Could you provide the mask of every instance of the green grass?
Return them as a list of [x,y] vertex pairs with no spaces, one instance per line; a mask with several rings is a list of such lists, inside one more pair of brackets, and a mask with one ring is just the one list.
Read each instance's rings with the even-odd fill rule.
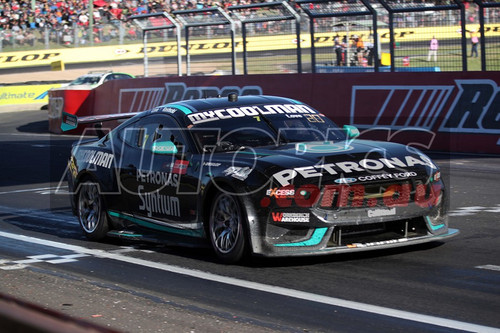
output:
[[[440,67],[441,71],[462,71],[462,66],[461,47],[459,45],[452,47],[441,47],[438,53],[438,59],[435,63],[432,57],[430,62],[427,61],[428,49],[425,47],[415,47],[407,46],[403,48],[395,50],[396,63],[396,67],[403,67],[403,57],[409,56],[410,60],[410,67]],[[500,43],[489,43],[486,49],[486,56],[487,70],[492,71],[496,71],[500,70]],[[481,71],[481,51],[478,46],[479,57],[469,57],[471,50],[470,44],[467,45],[467,71]]]
[[[247,59],[247,68],[249,74],[261,74],[282,73],[286,72],[285,68],[291,68],[295,67],[297,61],[294,53],[289,55],[285,55],[270,57],[261,57],[249,56]],[[462,60],[460,56],[454,53],[438,55],[438,61],[427,62],[427,50],[424,54],[410,57],[410,67],[440,67],[440,71],[462,71]],[[333,51],[332,54],[326,53],[318,53],[316,59],[317,65],[327,64],[331,65],[334,58]],[[467,61],[468,71],[481,71],[481,62],[480,57],[474,58],[467,57]],[[231,71],[231,62],[229,60],[211,61],[211,64],[215,65],[219,70]],[[491,66],[488,66],[488,70],[500,70],[500,53],[495,58],[490,56]],[[242,55],[238,54],[236,68],[239,73],[243,75],[243,64]],[[304,67],[312,62],[310,54],[302,54],[302,64]],[[397,54],[396,63],[396,68],[404,67],[402,58],[406,53],[402,55]],[[197,62],[193,58],[192,62]]]

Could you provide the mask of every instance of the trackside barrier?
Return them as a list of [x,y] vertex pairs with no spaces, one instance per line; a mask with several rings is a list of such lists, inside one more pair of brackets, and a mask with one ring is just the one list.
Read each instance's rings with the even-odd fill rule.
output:
[[225,96],[232,92],[242,95],[268,94],[289,97],[309,104],[332,119],[339,125],[349,124],[359,127],[363,138],[374,138],[411,144],[420,148],[441,151],[485,153],[500,154],[500,72],[431,72],[424,75],[417,73],[387,73],[330,74],[310,74],[231,76],[158,77],[110,81],[89,92],[82,91],[50,90],[50,99],[57,101],[59,109],[53,111],[49,130],[59,133],[62,111],[80,116],[143,111],[164,104],[185,99],[194,99],[220,95]]
[[[372,69],[368,68],[360,67],[356,66],[350,67],[341,67],[325,65],[316,65],[316,73],[349,73],[372,72]],[[398,72],[439,72],[441,71],[440,67],[416,67],[408,68],[402,67],[395,70]],[[385,66],[383,67],[379,67],[379,72],[390,72],[390,67]]]

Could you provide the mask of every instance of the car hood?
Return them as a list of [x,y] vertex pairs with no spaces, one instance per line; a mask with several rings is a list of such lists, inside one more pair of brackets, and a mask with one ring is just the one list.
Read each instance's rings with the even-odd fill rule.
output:
[[437,166],[425,155],[413,147],[392,143],[358,140],[353,141],[331,142],[309,142],[289,144],[271,148],[264,148],[254,149],[251,155],[253,158],[257,157],[261,171],[269,178],[273,178],[277,185],[286,186],[297,182],[302,183],[312,180],[327,180],[338,183],[349,183],[364,180],[374,180],[428,176],[437,170]]

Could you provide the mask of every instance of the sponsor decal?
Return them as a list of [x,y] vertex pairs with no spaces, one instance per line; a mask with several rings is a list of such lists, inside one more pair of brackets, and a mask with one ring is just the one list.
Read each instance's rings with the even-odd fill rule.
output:
[[266,195],[270,197],[283,198],[292,197],[295,195],[295,191],[294,189],[280,188],[271,188],[273,189],[269,189],[266,191]]
[[101,151],[89,150],[87,150],[80,153],[84,155],[79,159],[81,160],[85,163],[102,167],[110,169],[114,159],[114,155],[110,153],[108,153]]
[[241,87],[235,86],[225,86],[221,88],[214,86],[199,86],[189,87],[183,82],[176,83],[165,83],[165,95],[162,104],[165,104],[182,100],[197,99],[211,97],[222,96],[226,96],[231,93],[235,93],[239,96],[254,95],[259,95],[263,94],[261,86],[245,86]]
[[397,239],[382,241],[363,243],[355,243],[347,245],[347,247],[352,248],[361,248],[386,245],[408,242],[408,238],[400,238],[398,239]]
[[274,222],[287,223],[306,223],[310,222],[310,213],[290,213],[276,212],[272,212],[272,218]]
[[156,142],[154,143],[153,144],[153,150],[155,153],[162,154],[174,154],[178,151],[176,146],[171,144],[171,141],[169,145],[166,145],[162,142]]
[[276,105],[250,106],[237,108],[232,108],[213,110],[189,114],[188,119],[194,124],[203,123],[212,121],[246,117],[253,117],[261,115],[280,114],[312,113],[317,113],[316,111],[305,105],[293,104],[278,104]]
[[285,116],[288,118],[292,119],[297,118],[303,118],[303,115],[299,114],[286,114]]
[[322,154],[343,151],[348,151],[353,149],[353,147],[345,144],[337,144],[330,142],[324,142],[322,143],[297,143],[295,147],[297,153],[301,154],[308,153],[313,153]]
[[157,112],[161,112],[173,114],[180,110],[175,108],[164,106],[160,106],[158,107],[157,107],[152,110],[151,109],[151,113]]
[[368,217],[380,217],[396,215],[396,209],[394,206],[393,208],[387,209],[378,209],[368,210],[367,215],[368,213]]
[[53,58],[57,58],[62,54],[58,52],[47,52],[33,53],[34,51],[28,52],[16,52],[6,53],[0,56],[0,64],[13,63],[28,63],[32,62],[45,61],[50,61],[57,60]]
[[14,86],[5,86],[1,87],[0,94],[0,106],[3,105],[28,104],[35,103],[48,102],[47,91],[52,88],[56,88],[61,86],[61,84],[52,84],[50,85],[36,85]]
[[[402,42],[419,41],[430,41],[434,35],[438,40],[443,39],[461,39],[461,26],[444,26],[432,30],[432,31],[425,27],[419,28],[398,28],[394,29],[394,35],[397,40]],[[333,34],[324,33],[322,34],[315,34],[315,44],[317,47],[333,45],[332,44],[336,36]],[[493,24],[485,24],[485,34],[488,36],[500,36],[500,24],[497,23]],[[377,29],[382,42],[389,42],[390,34],[388,29]],[[370,35],[370,31],[366,30],[359,30],[357,34],[366,36]],[[342,38],[346,35],[340,32],[339,37]],[[477,24],[477,29],[480,27]]]
[[171,173],[155,171],[147,171],[137,170],[136,178],[138,182],[164,186],[170,186],[177,187],[179,180],[179,173]]
[[[362,176],[358,177],[358,180],[363,182],[366,181],[380,180],[397,179],[405,179],[417,176],[417,172],[401,172],[399,173],[395,173],[391,174],[387,173],[383,174],[375,174],[366,176]],[[436,181],[438,180],[440,179],[436,179]]]
[[[118,113],[137,112],[147,110],[155,107],[160,106],[159,110],[163,110],[162,105],[183,100],[197,99],[211,97],[222,96],[226,96],[230,93],[235,93],[239,96],[256,95],[262,95],[264,90],[259,86],[225,86],[221,88],[214,86],[199,86],[189,87],[183,82],[177,82],[173,83],[165,83],[165,87],[134,88],[120,89],[119,96]],[[167,109],[165,112],[169,112]]]
[[173,173],[183,175],[187,173],[187,169],[189,165],[189,161],[185,160],[176,160],[172,169],[172,171]]
[[499,115],[500,105],[500,89],[494,81],[488,80],[455,80],[459,90],[453,103],[440,126],[439,131],[469,133],[500,134],[500,119]]
[[217,167],[221,166],[221,163],[211,162],[204,162],[203,165],[209,167]]
[[316,178],[322,177],[324,174],[331,175],[336,175],[340,173],[364,172],[369,171],[378,171],[387,168],[401,168],[412,167],[416,165],[426,166],[437,170],[437,168],[430,159],[423,155],[409,155],[399,158],[362,159],[359,162],[351,161],[332,163],[291,169],[286,169],[276,173],[273,176],[274,181],[275,180],[282,186],[290,185],[295,178],[299,176],[305,179]]
[[[273,189],[266,191],[266,195],[260,202],[261,207],[277,206],[283,208],[295,206],[306,208],[314,207],[324,209],[336,209],[350,207],[354,208],[361,207],[374,208],[368,213],[368,217],[387,216],[395,214],[392,208],[397,207],[407,207],[411,201],[416,205],[422,208],[429,208],[435,206],[440,200],[442,185],[438,183],[428,184],[418,184],[412,188],[410,182],[400,184],[385,185],[380,187],[377,193],[373,193],[373,190],[368,191],[366,186],[362,184],[348,185],[349,184],[331,185],[326,185],[321,189],[315,185],[303,185],[296,190],[293,185],[289,185],[283,188],[276,189],[276,193],[290,194],[291,195],[281,196],[274,194]],[[377,208],[382,206],[387,207],[383,209]],[[271,199],[274,199],[274,205]]]
[[239,180],[245,180],[253,170],[249,167],[236,167],[232,166],[223,171],[223,174],[227,176],[231,176]]
[[355,178],[338,178],[340,179],[336,179],[334,182],[338,184],[347,184],[352,183],[357,181],[357,179]]
[[[214,40],[216,41],[201,40],[190,43],[188,47],[189,51],[193,54],[216,53],[226,52],[230,52],[231,48],[231,42],[228,40]],[[144,53],[146,49],[148,56],[159,56],[159,54],[171,53],[172,55],[177,54],[177,45],[174,43],[165,43],[167,44],[153,46],[149,46],[145,49],[143,46],[139,51],[140,54]],[[236,40],[235,45],[236,49],[241,46],[242,42]],[[186,49],[185,44],[181,48]]]
[[[359,128],[372,129],[376,126],[401,131],[432,131],[460,133],[495,134],[500,134],[500,120],[499,116],[500,104],[500,89],[495,81],[478,79],[479,80],[455,80],[456,87],[448,85],[424,86],[385,86],[381,85],[369,86],[353,86],[352,91],[353,97],[351,107],[351,124]],[[451,104],[447,104],[454,90],[456,93]],[[367,106],[366,100],[374,101]],[[391,110],[398,110],[397,115]],[[445,109],[446,105],[450,105],[449,109]],[[430,140],[434,139],[433,135]]]
[[128,53],[129,51],[125,49],[121,48],[117,49],[116,49],[114,53],[117,55],[122,55]]
[[138,189],[138,195],[141,202],[139,206],[139,210],[146,212],[148,217],[152,217],[154,214],[158,214],[170,216],[180,217],[180,202],[178,197],[163,195],[157,192],[144,192],[144,186],[139,184]]

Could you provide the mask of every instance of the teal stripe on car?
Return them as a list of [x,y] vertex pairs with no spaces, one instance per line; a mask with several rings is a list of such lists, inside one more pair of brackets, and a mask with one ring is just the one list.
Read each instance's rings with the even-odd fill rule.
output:
[[299,242],[291,243],[286,243],[276,244],[273,246],[282,247],[294,247],[313,246],[318,245],[321,241],[329,228],[325,227],[323,228],[316,228],[312,235],[308,240]]
[[193,230],[178,229],[172,227],[164,226],[144,220],[131,216],[121,213],[113,211],[108,211],[108,214],[111,216],[124,219],[132,222],[138,225],[148,228],[157,230],[186,236],[195,237],[203,237],[203,229]]
[[186,107],[182,105],[174,104],[170,105],[168,105],[169,107],[176,108],[182,111],[183,113],[187,115],[192,113],[193,111]]
[[293,102],[295,104],[300,104],[301,105],[305,103],[289,98],[289,100]]
[[425,217],[428,224],[430,228],[434,231],[435,231],[439,229],[440,229],[446,225],[444,224],[436,225],[436,226],[432,224],[432,223],[429,217],[427,216]]

